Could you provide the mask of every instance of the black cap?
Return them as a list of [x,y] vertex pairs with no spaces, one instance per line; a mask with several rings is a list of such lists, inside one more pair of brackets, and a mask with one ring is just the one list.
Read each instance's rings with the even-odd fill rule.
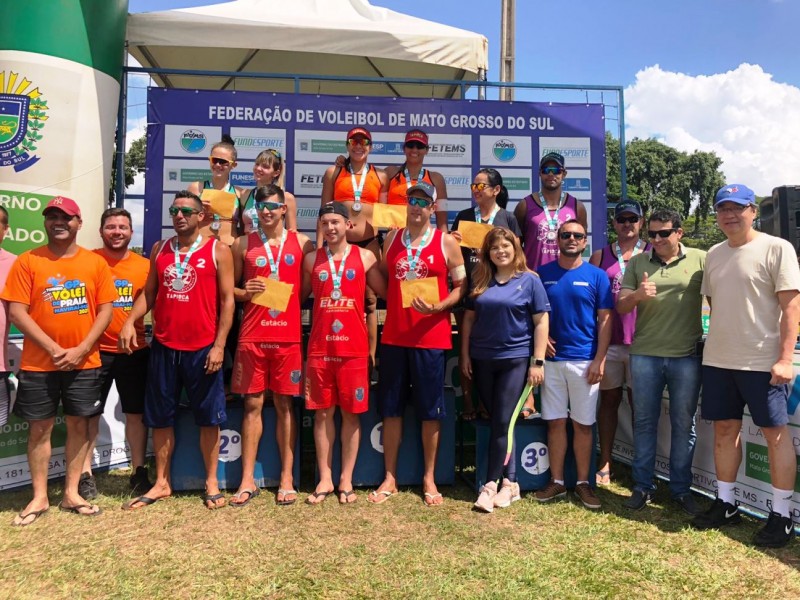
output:
[[322,205],[319,211],[318,217],[320,218],[327,214],[334,214],[339,215],[345,218],[345,220],[349,220],[350,218],[349,212],[346,206],[342,203],[333,201]]
[[540,164],[540,169],[550,162],[555,162],[559,166],[563,168],[565,167],[565,160],[562,154],[555,152],[551,152],[542,157]]
[[633,200],[627,199],[622,199],[615,205],[615,216],[618,216],[624,213],[631,213],[642,218],[643,214],[641,207],[639,203]]

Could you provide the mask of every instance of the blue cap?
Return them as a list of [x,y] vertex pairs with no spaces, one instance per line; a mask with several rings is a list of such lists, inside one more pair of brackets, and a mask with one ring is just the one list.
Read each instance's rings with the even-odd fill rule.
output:
[[432,200],[435,200],[436,194],[435,188],[430,184],[424,181],[419,181],[416,184],[408,188],[406,192],[407,196],[411,196],[413,191],[421,191]]
[[742,184],[730,184],[720,188],[715,197],[714,206],[727,201],[734,202],[738,204],[746,206],[750,204],[756,204],[756,200],[754,192],[748,187]]
[[622,199],[615,205],[615,217],[627,212],[628,213],[632,213],[640,217],[643,215],[641,205],[637,202],[633,200],[626,199]]
[[566,167],[565,166],[565,160],[562,154],[555,152],[550,152],[543,157],[540,161],[540,169],[545,166],[549,162],[553,162],[562,168]]

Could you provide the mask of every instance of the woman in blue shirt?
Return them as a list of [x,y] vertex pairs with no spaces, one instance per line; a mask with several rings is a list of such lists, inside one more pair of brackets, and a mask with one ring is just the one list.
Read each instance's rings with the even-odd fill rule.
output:
[[504,466],[509,425],[518,399],[526,384],[540,385],[544,377],[544,361],[548,337],[548,314],[550,307],[545,290],[538,276],[527,268],[524,254],[517,237],[508,228],[496,227],[486,235],[474,274],[472,290],[468,298],[461,333],[461,354],[462,374],[473,379],[482,402],[490,414],[490,434],[487,482],[481,489],[475,508],[490,513],[495,507],[504,508],[520,498],[519,486],[516,482],[514,451],[508,465]]

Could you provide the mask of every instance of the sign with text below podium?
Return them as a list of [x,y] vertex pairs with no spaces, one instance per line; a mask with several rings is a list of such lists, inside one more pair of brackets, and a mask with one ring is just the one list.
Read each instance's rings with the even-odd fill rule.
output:
[[[177,415],[175,426],[175,447],[171,468],[171,483],[174,491],[200,490],[205,489],[205,469],[199,445],[200,429],[195,423],[192,411],[180,408]],[[242,477],[241,444],[241,426],[244,410],[242,401],[237,400],[226,404],[227,421],[220,426],[220,448],[217,473],[220,489],[237,489]],[[256,485],[260,487],[275,487],[279,486],[280,470],[280,459],[275,434],[276,412],[273,406],[265,406],[262,411],[263,432],[258,448],[254,472]],[[295,486],[300,484],[300,447],[299,438],[301,397],[295,397],[293,407],[297,418],[298,432],[294,453],[293,475]]]
[[[517,480],[522,491],[538,490],[546,486],[551,477],[549,449],[547,445],[547,423],[540,419],[519,420],[514,427],[515,442],[516,472]],[[488,465],[488,452],[490,432],[490,422],[485,420],[466,422],[475,426],[476,447],[475,451],[476,457],[475,486],[477,491],[485,483]],[[570,489],[574,488],[577,481],[576,463],[572,448],[573,432],[571,421],[567,421],[568,444],[564,467],[565,486]],[[596,455],[592,452],[589,468],[589,484],[595,487]],[[596,425],[593,429],[593,438],[592,447],[596,447],[597,439]]]
[[[383,446],[382,421],[377,410],[376,385],[370,391],[369,410],[361,415],[361,439],[353,479],[353,487],[375,487],[384,481],[385,473]],[[413,407],[407,406],[403,420],[403,430],[397,468],[397,485],[402,486],[414,486],[422,484],[423,470],[423,455],[421,433],[421,423],[417,418]],[[441,422],[441,429],[435,471],[436,484],[453,485],[455,478],[455,395],[453,389],[448,387],[445,391],[445,405],[446,417]],[[336,423],[337,438],[333,449],[332,470],[334,485],[339,481],[341,465],[341,446],[339,440],[341,420],[337,410]],[[318,470],[315,478],[319,480]]]

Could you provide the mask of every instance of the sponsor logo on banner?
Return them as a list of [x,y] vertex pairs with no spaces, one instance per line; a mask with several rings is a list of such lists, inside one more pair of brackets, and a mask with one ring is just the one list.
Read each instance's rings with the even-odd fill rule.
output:
[[49,108],[38,87],[34,87],[34,83],[17,73],[9,71],[8,76],[4,70],[0,75],[0,82],[8,82],[0,90],[0,167],[12,167],[15,172],[23,171],[40,160],[34,153],[38,148],[37,144],[42,140],[43,136],[41,132],[49,118],[46,114]]
[[591,191],[591,178],[568,178],[570,177],[564,179],[562,187],[566,191],[574,192],[581,191]]
[[262,151],[272,149],[280,153],[282,159],[285,160],[286,140],[286,129],[271,129],[240,127],[231,127],[230,134],[234,141],[239,159],[254,160]]
[[563,137],[541,137],[539,140],[539,157],[540,159],[547,154],[553,152],[559,153],[563,155],[565,159],[565,166],[568,170],[573,168],[580,167],[587,168],[591,166],[590,138],[586,137],[577,137],[573,138]]
[[181,147],[187,152],[193,154],[201,152],[207,146],[207,139],[205,134],[202,130],[190,129],[185,131],[181,134],[180,141]]
[[517,148],[513,141],[506,139],[500,139],[495,142],[492,149],[493,154],[498,161],[505,162],[510,162],[517,156]]

